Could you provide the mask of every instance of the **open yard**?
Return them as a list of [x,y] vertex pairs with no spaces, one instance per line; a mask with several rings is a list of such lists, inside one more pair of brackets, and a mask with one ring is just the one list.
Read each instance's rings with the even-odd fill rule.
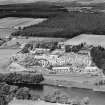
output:
[[17,49],[0,49],[0,72],[5,72],[7,67],[9,63],[9,59],[11,56],[12,55],[13,55],[19,50]]

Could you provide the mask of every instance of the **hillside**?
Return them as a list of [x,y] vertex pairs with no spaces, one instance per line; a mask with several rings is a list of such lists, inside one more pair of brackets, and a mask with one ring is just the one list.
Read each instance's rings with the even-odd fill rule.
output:
[[24,36],[39,36],[56,37],[65,37],[70,38],[83,33],[98,34],[105,34],[105,14],[103,13],[92,13],[76,12],[73,11],[71,12],[60,15],[56,16],[57,17],[50,18],[46,21],[37,25],[34,25],[24,29],[24,30],[13,33],[12,35],[17,36],[19,35]]
[[101,38],[100,35],[86,34],[82,34],[80,35],[75,37],[67,40],[67,41],[64,42],[65,45],[78,45],[82,43],[87,43],[85,44],[92,46],[90,45],[95,46],[100,46],[104,48],[105,48],[105,35],[101,35]]
[[67,12],[68,12],[67,9],[66,9],[62,6],[57,6],[59,5],[52,4],[48,2],[37,2],[33,3],[27,3],[19,4],[15,4],[1,5],[0,8],[0,15],[1,19],[3,17],[36,17],[34,18],[41,17],[47,17],[45,18],[55,16],[62,13]]
[[[48,18],[48,20],[44,22],[37,25],[33,25],[20,31],[14,33],[11,35],[16,36],[20,35],[23,36],[35,36],[58,37],[65,37],[70,38],[80,34],[86,33],[95,34],[105,34],[105,20],[104,22],[105,16],[105,12],[104,14],[105,8],[105,3],[91,3],[87,5],[88,4],[82,4],[76,1],[77,2],[52,2],[54,3],[49,2],[45,2],[27,3],[19,4],[1,5],[0,8],[0,17],[23,17],[44,18]],[[66,10],[70,7],[72,9],[73,9],[72,11]],[[82,7],[83,11],[81,13],[81,9]]]

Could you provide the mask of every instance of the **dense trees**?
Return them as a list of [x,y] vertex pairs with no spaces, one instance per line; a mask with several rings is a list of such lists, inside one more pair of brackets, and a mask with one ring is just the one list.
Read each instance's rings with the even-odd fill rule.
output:
[[[32,50],[36,48],[50,49],[50,51],[52,51],[56,49],[57,47],[58,49],[58,42],[54,41],[49,42],[51,41],[47,42],[39,42],[29,43],[24,46],[24,48],[20,51],[23,53],[29,53],[31,49]],[[35,47],[34,45],[35,43]]]
[[0,47],[4,42],[5,44],[5,41],[1,39],[0,40]]
[[82,100],[80,99],[73,99],[64,92],[63,92],[59,90],[55,90],[46,95],[42,98],[38,95],[34,94],[33,95],[31,89],[27,88],[29,87],[21,87],[17,86],[9,85],[5,83],[0,83],[0,105],[8,105],[9,102],[13,100],[14,96],[16,99],[20,99],[25,100],[23,99],[32,100],[38,100],[39,98],[47,102],[56,103],[66,104],[75,105],[89,105],[89,98],[83,98]]
[[84,100],[77,99],[73,99],[65,93],[61,91],[57,90],[51,91],[54,93],[50,94],[52,93],[45,95],[44,99],[46,102],[57,103],[65,104],[76,105],[89,105],[89,99],[87,98],[82,99]]
[[11,73],[7,74],[3,75],[5,76],[1,75],[0,73],[0,77],[4,76],[2,77],[4,78],[1,78],[1,82],[12,83],[24,83],[22,84],[26,83],[28,84],[32,83],[30,84],[35,84],[39,83],[44,80],[43,75],[41,74],[33,74],[35,75],[31,74],[23,74],[19,73],[21,74],[15,73]]
[[22,50],[20,51],[23,53],[29,53],[29,51],[33,49],[33,45],[31,44],[26,44]]
[[96,65],[98,67],[103,70],[104,75],[105,73],[105,49],[103,47],[99,46],[97,47],[93,47],[91,50],[91,56],[93,61]]
[[[0,105],[8,105],[8,104],[12,99],[13,101],[13,97],[16,95],[14,95],[18,88],[16,87],[18,86],[11,86],[5,83],[0,83]],[[12,89],[12,87],[13,87],[13,88]]]
[[66,52],[75,52],[75,53],[79,51],[84,47],[84,43],[81,43],[81,44],[73,46],[67,45],[65,47]]
[[26,28],[21,31],[17,32],[12,35],[17,36],[32,36],[36,37],[34,36],[55,37],[62,37],[71,38],[78,35],[86,33],[84,34],[98,34],[103,35],[105,34],[105,30],[104,29],[105,23],[104,18],[105,20],[105,14],[103,13],[92,13],[88,12],[88,13],[72,11],[73,12],[61,14],[56,16],[52,18],[50,18],[46,21],[44,21],[44,22],[37,25],[30,26]]
[[53,41],[55,42],[52,41],[50,42],[45,42],[39,43],[39,48],[41,48],[50,49],[51,51],[56,49],[58,44],[58,42]]
[[29,99],[29,97],[30,99],[29,88],[24,87],[19,89],[18,90],[16,93],[16,98],[19,99]]
[[[34,84],[39,83],[43,80],[44,80],[43,76],[40,74],[34,74],[36,75],[32,74],[33,75],[29,74],[21,74],[13,73],[9,73],[7,74],[0,74],[0,105],[8,105],[9,102],[15,97],[18,99],[30,99],[35,100],[39,98],[40,97],[38,97],[35,95],[32,96],[30,92],[30,89],[25,87],[17,87],[20,85],[16,86],[13,86],[14,83],[15,84],[19,84],[17,83],[21,84],[25,84],[29,83],[30,85],[30,83]],[[13,85],[9,85],[7,84],[11,84]]]
[[8,103],[12,101],[14,97],[17,99],[27,99],[32,100],[36,100],[40,97],[37,95],[32,95],[30,91],[32,91],[30,89],[26,87],[22,87],[11,85],[9,85],[5,83],[0,83],[0,105],[8,105]]

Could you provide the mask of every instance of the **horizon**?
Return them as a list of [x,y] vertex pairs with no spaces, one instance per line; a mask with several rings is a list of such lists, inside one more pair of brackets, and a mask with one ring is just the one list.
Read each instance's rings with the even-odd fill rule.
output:
[[104,3],[105,1],[105,0],[0,0],[0,5],[12,4],[25,3],[29,3],[41,1],[44,2],[74,2],[77,1],[75,2],[85,4],[96,3]]

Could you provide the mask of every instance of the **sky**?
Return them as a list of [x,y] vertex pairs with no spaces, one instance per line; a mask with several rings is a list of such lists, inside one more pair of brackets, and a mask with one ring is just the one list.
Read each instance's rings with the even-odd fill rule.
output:
[[61,1],[59,2],[64,1],[71,1],[69,2],[73,1],[77,1],[83,3],[81,2],[85,3],[88,2],[92,3],[92,2],[96,3],[105,2],[105,0],[0,0],[0,5],[6,4],[17,3],[27,3],[41,1],[52,1],[50,2],[55,1]]
[[17,3],[27,3],[40,1],[57,1],[55,0],[0,0],[0,4],[4,4]]

